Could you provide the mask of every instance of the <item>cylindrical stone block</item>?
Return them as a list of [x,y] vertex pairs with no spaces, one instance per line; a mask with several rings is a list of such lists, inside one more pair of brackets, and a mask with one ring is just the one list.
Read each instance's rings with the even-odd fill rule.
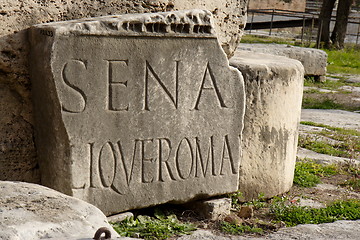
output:
[[240,176],[239,189],[243,194],[246,200],[254,199],[261,193],[268,197],[280,194],[287,191],[291,188],[293,180],[296,157],[298,134],[298,125],[300,120],[303,85],[304,68],[299,61],[283,57],[246,51],[236,51],[234,57],[230,59],[230,65],[234,66],[242,72],[245,81],[246,101],[246,106],[244,122],[243,140],[242,141],[243,157],[240,166]]

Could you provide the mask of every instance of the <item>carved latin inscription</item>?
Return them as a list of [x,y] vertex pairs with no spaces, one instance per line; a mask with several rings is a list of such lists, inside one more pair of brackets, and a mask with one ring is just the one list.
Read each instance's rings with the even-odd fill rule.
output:
[[29,31],[31,46],[30,60],[36,129],[36,137],[39,160],[42,168],[42,180],[50,187],[92,203],[109,215],[128,210],[146,207],[169,202],[178,203],[237,191],[239,178],[240,150],[244,111],[244,84],[240,73],[229,65],[226,55],[217,41],[209,10],[190,10],[159,13],[129,14],[47,23],[34,26]]
[[[123,74],[128,72],[129,63],[129,59],[115,59],[113,60],[105,60],[107,65],[107,82],[103,83],[108,85],[108,94],[107,98],[106,109],[115,112],[120,112],[129,111],[130,105],[126,97],[131,89],[128,89],[128,74]],[[80,113],[84,111],[86,107],[86,102],[87,96],[79,87],[72,83],[73,79],[68,76],[81,76],[87,69],[88,60],[72,60],[64,64],[62,71],[62,77],[63,81],[66,86],[68,93],[74,96],[71,102],[63,101],[62,106],[62,111],[69,113]],[[162,92],[157,94],[164,94],[171,104],[165,107],[173,107],[174,109],[178,109],[179,103],[179,78],[181,78],[179,70],[179,65],[181,61],[174,61],[174,79],[172,79],[173,88],[173,92],[170,91],[155,69],[146,59],[145,62],[145,69],[144,82],[143,107],[141,110],[147,111],[151,111],[150,100],[152,96],[149,93],[149,85],[154,84],[160,86]],[[213,98],[217,100],[219,108],[230,108],[225,103],[213,72],[209,61],[203,69],[202,79],[198,79],[201,84],[197,92],[195,101],[191,110],[200,110],[201,100],[202,96],[206,94],[211,94]],[[117,98],[117,102],[113,100]]]
[[71,60],[64,64],[61,72],[62,76],[63,83],[65,84],[65,96],[69,95],[71,100],[66,101],[62,100],[62,111],[70,113],[80,113],[84,111],[86,107],[86,96],[84,92],[77,86],[73,82],[77,78],[74,73],[80,74],[84,75],[84,71],[88,70],[87,69],[86,61],[78,60]]
[[[240,136],[230,139],[229,134],[215,139],[211,136],[203,142],[197,137],[190,138],[185,137],[178,141],[173,141],[169,138],[135,139],[130,143],[131,149],[123,149],[123,142],[121,139],[115,142],[93,143],[88,144],[90,155],[90,187],[97,188],[110,188],[118,194],[126,194],[130,189],[131,185],[136,184],[141,184],[158,182],[181,181],[193,178],[205,178],[238,173],[238,163],[240,140]],[[140,171],[134,171],[134,169],[140,169]]]
[[123,104],[123,106],[116,105],[113,101],[113,96],[117,93],[125,95],[128,82],[126,79],[127,75],[128,74],[114,74],[117,72],[114,70],[121,70],[123,71],[118,71],[118,73],[122,73],[126,72],[129,60],[127,59],[125,60],[106,60],[108,64],[108,99],[107,110],[114,111],[128,111],[129,109],[129,104],[127,103]]

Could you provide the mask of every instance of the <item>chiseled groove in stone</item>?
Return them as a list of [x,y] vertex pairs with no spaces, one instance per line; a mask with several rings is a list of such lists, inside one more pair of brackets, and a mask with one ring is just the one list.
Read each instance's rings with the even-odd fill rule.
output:
[[135,14],[117,15],[100,17],[88,19],[82,19],[63,22],[59,24],[59,22],[36,25],[35,27],[44,29],[46,35],[53,35],[52,30],[56,30],[56,34],[69,35],[67,34],[86,35],[94,35],[119,36],[123,35],[130,36],[156,36],[177,37],[216,38],[213,27],[211,13],[206,10],[196,10],[190,10],[170,12]]

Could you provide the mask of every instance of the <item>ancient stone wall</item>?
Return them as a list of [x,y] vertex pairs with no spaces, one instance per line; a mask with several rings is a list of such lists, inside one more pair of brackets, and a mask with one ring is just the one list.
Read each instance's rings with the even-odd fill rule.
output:
[[301,11],[305,11],[305,9],[306,1],[302,0],[249,0],[249,6],[248,4],[249,9],[280,9],[284,10]]
[[33,115],[30,92],[31,88],[28,70],[28,57],[29,49],[27,29],[32,25],[46,22],[63,21],[80,18],[129,13],[168,11],[193,8],[208,9],[214,16],[215,27],[222,46],[229,57],[235,49],[240,40],[243,28],[246,21],[246,10],[247,0],[208,0],[204,1],[196,0],[109,0],[105,1],[101,0],[0,0],[0,6],[0,167],[0,180],[16,180],[32,182],[40,182],[40,176],[36,156],[36,148],[33,138]]

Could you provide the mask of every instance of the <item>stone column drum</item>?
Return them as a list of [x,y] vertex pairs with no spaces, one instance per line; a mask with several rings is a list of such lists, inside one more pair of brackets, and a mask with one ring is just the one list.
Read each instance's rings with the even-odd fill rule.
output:
[[107,214],[169,202],[181,202],[236,191],[239,177],[240,150],[244,111],[244,82],[239,70],[229,67],[227,58],[215,35],[210,12],[203,10],[191,10],[175,12],[111,16],[37,25],[30,30],[31,52],[30,57],[36,127],[36,142],[41,172],[42,184],[85,200],[95,205]]
[[291,188],[293,180],[297,149],[298,131],[298,125],[300,120],[304,70],[302,65],[299,61],[283,57],[273,55],[237,50],[234,56],[230,60],[230,64],[240,70],[244,76],[246,96],[246,106],[242,147],[243,149],[243,157],[240,168],[240,175],[239,190],[243,193],[246,200],[257,198],[259,193],[264,193],[266,198],[286,192]]

